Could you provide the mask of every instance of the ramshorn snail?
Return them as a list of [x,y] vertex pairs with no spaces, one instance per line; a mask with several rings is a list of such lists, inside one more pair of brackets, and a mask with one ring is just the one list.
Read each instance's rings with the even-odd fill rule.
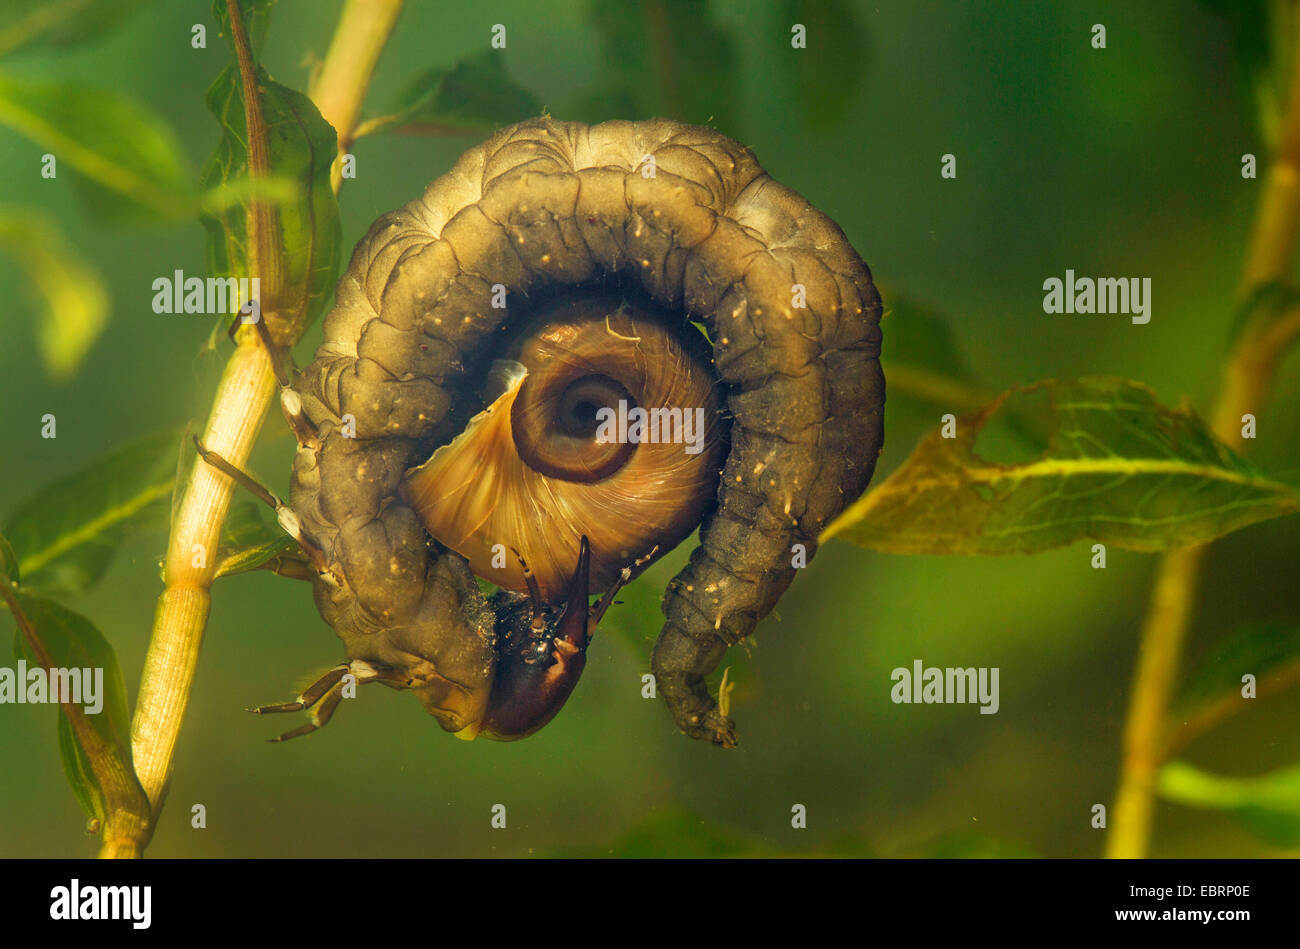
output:
[[[314,729],[334,710],[345,675],[413,691],[444,728],[462,737],[519,738],[543,726],[564,703],[580,673],[590,631],[622,582],[700,527],[700,544],[663,596],[664,625],[653,653],[652,670],[679,728],[692,736],[734,746],[735,730],[704,685],[726,651],[771,610],[793,578],[798,544],[811,559],[820,530],[866,488],[881,446],[884,382],[879,364],[881,304],[867,269],[839,227],[794,192],[767,177],[749,150],[711,130],[660,120],[585,125],[539,118],[506,128],[466,154],[419,199],[378,219],[354,250],[314,361],[282,393],[286,414],[299,436],[290,503],[280,518],[313,557],[317,606],[345,644],[348,660],[282,709],[314,708]],[[480,592],[475,574],[502,588],[489,598]]]

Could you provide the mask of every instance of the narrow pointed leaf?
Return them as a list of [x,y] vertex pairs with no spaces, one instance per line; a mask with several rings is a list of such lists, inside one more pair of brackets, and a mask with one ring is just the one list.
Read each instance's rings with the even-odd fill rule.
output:
[[148,0],[8,0],[3,23],[0,27],[0,56],[21,49],[48,47],[66,47],[102,39],[123,22]]
[[[305,95],[275,82],[258,66],[258,83],[267,130],[271,179],[280,182],[278,200],[272,200],[283,249],[284,270],[282,287],[261,286],[263,311],[302,315],[301,330],[322,311],[333,289],[337,271],[341,236],[337,202],[330,184],[330,168],[338,149],[335,132]],[[205,194],[225,194],[220,208],[209,206],[200,217],[208,233],[208,263],[212,276],[254,277],[264,281],[267,275],[251,273],[247,229],[248,207],[252,200],[267,200],[262,185],[248,185],[247,128],[238,69],[233,64],[222,71],[208,92],[208,106],[223,128],[222,139],[203,171],[202,189]]]
[[492,129],[517,122],[538,114],[541,106],[532,95],[509,78],[500,51],[485,51],[466,58],[450,67],[434,67],[410,82],[401,93],[389,115],[371,123],[375,128],[412,133],[429,132],[442,133],[469,132]]
[[66,176],[81,193],[89,210],[100,218],[114,223],[181,219],[192,215],[196,207],[191,177],[178,144],[163,119],[142,104],[112,91],[71,81],[24,80],[0,74],[0,125],[8,126],[48,150],[55,159],[56,178],[43,183],[53,188]]
[[94,460],[75,473],[46,486],[17,507],[3,528],[18,557],[24,587],[65,594],[85,592],[104,575],[118,546],[131,531],[149,524],[165,525],[176,460],[176,432],[148,437]]
[[[98,680],[95,696],[89,695],[84,688],[80,699],[90,725],[130,772],[130,720],[124,679],[113,648],[91,621],[43,595],[24,589],[11,591],[39,636],[56,670],[92,670],[92,681]],[[85,753],[75,738],[65,715],[59,712],[58,739],[65,773],[76,797],[89,817],[105,817],[104,797]],[[15,632],[14,658],[26,660],[29,670],[39,665],[20,630]]]
[[60,383],[72,376],[106,325],[109,313],[109,295],[99,272],[69,244],[53,218],[32,209],[0,209],[0,249],[15,260],[28,279],[39,315],[37,335],[43,364],[49,376]]
[[1300,627],[1274,624],[1252,625],[1227,638],[1193,667],[1183,688],[1180,704],[1185,709],[1240,690],[1243,686],[1242,677],[1247,674],[1254,675],[1258,684],[1272,673],[1300,660]]
[[1161,770],[1158,781],[1158,791],[1165,799],[1190,806],[1231,812],[1260,837],[1274,844],[1286,847],[1300,846],[1300,766],[1293,766],[1255,777],[1237,778],[1212,775],[1183,762],[1171,762]]
[[[269,27],[272,10],[277,0],[240,0],[239,8],[254,58],[259,56]],[[214,0],[212,10],[213,17],[221,34],[230,40],[231,36],[227,0]]]

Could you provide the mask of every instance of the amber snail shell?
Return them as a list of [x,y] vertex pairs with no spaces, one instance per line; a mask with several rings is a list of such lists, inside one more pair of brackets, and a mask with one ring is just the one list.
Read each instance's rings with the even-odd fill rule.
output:
[[[526,562],[547,601],[555,601],[570,580],[582,535],[591,543],[591,592],[606,591],[624,567],[657,552],[670,550],[692,533],[714,501],[725,442],[711,363],[665,315],[628,301],[622,295],[592,289],[544,306],[533,329],[516,347],[518,368],[503,393],[455,439],[406,476],[400,491],[434,539],[463,556],[477,575],[522,593],[527,590],[520,560],[505,549],[527,551]],[[634,441],[626,438],[627,418],[639,409],[651,419]],[[623,420],[624,438],[598,438],[601,420]],[[704,337],[687,325],[702,345]]]
[[[768,177],[749,149],[711,130],[664,120],[586,125],[540,118],[506,128],[466,154],[416,201],[378,219],[356,248],[324,327],[325,341],[297,383],[305,410],[322,434],[319,446],[298,451],[291,503],[344,579],[337,589],[317,584],[317,603],[355,659],[402,664],[414,671],[407,685],[449,731],[472,731],[488,701],[496,659],[491,614],[468,568],[515,590],[520,578],[482,564],[493,542],[517,548],[552,590],[573,563],[573,531],[517,521],[547,515],[536,493],[514,510],[476,500],[466,444],[491,445],[505,469],[520,464],[517,407],[544,375],[537,365],[485,408],[480,395],[489,364],[508,350],[508,335],[553,300],[552,324],[581,323],[612,340],[664,321],[681,341],[701,322],[712,345],[711,423],[722,435],[690,480],[707,482],[706,496],[664,532],[593,541],[593,582],[657,545],[661,555],[700,522],[700,545],[664,594],[665,623],[651,659],[659,690],[683,732],[727,746],[736,744],[734,725],[709,694],[703,679],[775,604],[795,575],[793,548],[812,558],[820,530],[866,488],[883,441],[884,380],[879,365],[881,304],[867,268],[838,226],[799,195]],[[595,490],[633,465],[619,445],[591,455],[595,480],[556,481]],[[659,315],[609,308],[615,297],[642,294]],[[583,372],[630,386],[583,355]],[[583,313],[562,311],[584,293],[592,297]],[[652,477],[624,499],[651,498]],[[594,533],[607,527],[584,515]],[[629,515],[643,526],[658,517]],[[491,526],[468,524],[486,513]],[[493,306],[504,288],[508,305]]]

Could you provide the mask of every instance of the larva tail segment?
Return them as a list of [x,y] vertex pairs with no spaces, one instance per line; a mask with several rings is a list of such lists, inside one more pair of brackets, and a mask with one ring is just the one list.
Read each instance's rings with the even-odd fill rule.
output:
[[651,665],[658,691],[663,697],[679,729],[690,737],[709,741],[724,748],[734,748],[739,743],[734,721],[721,709],[708,690],[705,677],[719,665],[728,647],[726,642],[717,636],[694,637],[685,629],[669,621],[661,632],[653,651]]

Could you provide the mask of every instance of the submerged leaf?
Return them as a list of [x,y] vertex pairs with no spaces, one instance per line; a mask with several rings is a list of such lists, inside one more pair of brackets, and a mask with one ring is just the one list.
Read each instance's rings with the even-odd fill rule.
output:
[[[277,0],[240,0],[239,9],[252,52],[255,57],[259,55],[269,27],[272,10]],[[214,0],[212,14],[217,23],[219,31],[230,40],[233,48],[227,0]]]
[[1258,835],[1275,844],[1288,847],[1300,846],[1300,766],[1293,766],[1256,777],[1232,778],[1212,775],[1183,762],[1171,762],[1162,768],[1158,781],[1158,792],[1168,800],[1195,807],[1230,811]]
[[980,384],[960,350],[945,319],[934,311],[911,300],[892,297],[882,320],[882,331],[887,341],[880,360],[886,375],[891,401],[901,395],[944,407],[953,412],[969,411],[987,404],[997,394]]
[[1243,675],[1252,674],[1259,683],[1273,672],[1300,658],[1300,628],[1271,624],[1249,626],[1225,640],[1191,672],[1184,687],[1180,704],[1186,709],[1241,690]]
[[224,524],[214,578],[248,572],[261,568],[277,557],[297,551],[297,543],[277,524],[269,523],[261,517],[261,507],[251,502],[241,502],[233,507]]
[[75,82],[19,79],[0,75],[0,122],[49,150],[56,160],[56,173],[61,174],[66,166],[92,214],[113,222],[172,220],[188,217],[195,211],[195,198],[183,154],[166,123],[144,105],[114,92]]
[[109,298],[101,276],[96,269],[70,246],[55,221],[39,211],[27,209],[0,209],[0,248],[15,259],[36,291],[41,310],[38,337],[42,361],[48,374],[56,381],[65,381],[74,373],[107,323],[109,311]]
[[[321,312],[333,288],[337,272],[341,234],[337,202],[330,183],[330,168],[337,150],[336,134],[307,96],[271,80],[262,67],[257,68],[261,105],[267,133],[271,180],[276,181],[281,201],[267,200],[264,183],[249,184],[248,135],[239,70],[232,64],[219,75],[208,92],[208,106],[223,127],[223,137],[201,176],[203,193],[224,195],[219,208],[210,204],[200,217],[208,233],[208,264],[212,276],[260,279],[263,311],[298,317],[295,329],[300,332]],[[270,219],[278,230],[283,253],[283,275],[272,280],[269,274],[250,273],[251,256],[248,244],[248,209],[254,200],[264,200],[276,210]]]
[[[49,598],[25,589],[13,589],[12,594],[39,636],[54,668],[62,670],[81,670],[82,694],[71,696],[85,707],[87,722],[130,771],[130,720],[124,679],[113,648],[92,622]],[[65,715],[59,714],[59,743],[65,772],[76,797],[88,816],[105,819],[104,796],[94,775],[88,758],[75,737]],[[15,631],[15,658],[24,659],[30,668],[39,663],[21,631]],[[84,674],[87,669],[91,672],[96,694],[89,696]]]
[[412,81],[399,96],[391,115],[366,123],[374,129],[409,132],[467,132],[490,129],[514,123],[538,114],[541,106],[532,95],[509,78],[501,54],[493,51],[484,51],[468,57],[450,67],[434,67]]
[[0,55],[22,48],[45,46],[63,47],[103,38],[142,5],[147,0],[9,0],[0,32]]
[[58,718],[57,736],[60,758],[66,778],[79,805],[87,816],[98,820],[103,824],[106,820],[106,807],[103,795],[88,757],[73,733],[72,727],[66,715],[60,714]]
[[172,490],[177,433],[150,436],[95,460],[82,469],[43,488],[16,508],[3,529],[18,555],[24,587],[60,593],[81,593],[93,586],[105,573],[115,552],[130,531],[153,519],[165,525],[168,498]]
[[[1142,551],[1157,551],[1205,542],[1250,524],[1300,510],[1300,489],[1271,479],[1216,440],[1192,412],[1161,407],[1148,387],[1124,380],[1088,378],[1046,382],[1005,393],[987,408],[958,419],[955,438],[943,438],[941,429],[926,438],[899,469],[852,506],[822,534],[822,540],[835,536],[884,552],[922,554],[985,554],[1032,553],[1088,538]],[[989,425],[1003,412],[1038,420],[1045,435],[1038,451],[1016,458]]]

